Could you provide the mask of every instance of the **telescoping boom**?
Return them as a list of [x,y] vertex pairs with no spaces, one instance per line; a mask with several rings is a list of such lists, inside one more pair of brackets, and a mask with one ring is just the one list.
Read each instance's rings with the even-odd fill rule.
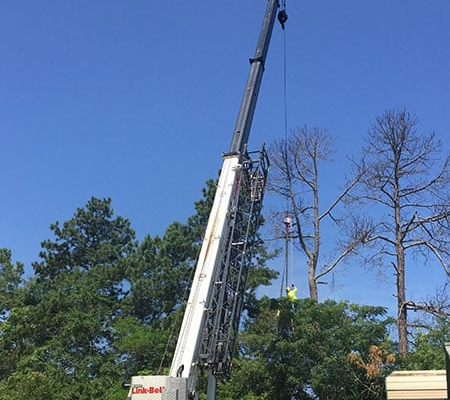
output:
[[[244,302],[244,295],[250,266],[253,255],[253,247],[257,241],[256,233],[259,223],[265,182],[269,165],[264,146],[257,152],[248,152],[247,145],[268,49],[279,4],[278,0],[268,0],[267,6],[255,54],[250,60],[250,69],[229,151],[223,155],[223,163],[213,204],[199,256],[170,371],[168,376],[134,376],[129,387],[128,400],[198,400],[196,381],[199,369],[208,371],[207,400],[215,400],[216,380],[225,378],[231,373],[231,363]],[[283,9],[278,16],[283,28],[288,16]]]

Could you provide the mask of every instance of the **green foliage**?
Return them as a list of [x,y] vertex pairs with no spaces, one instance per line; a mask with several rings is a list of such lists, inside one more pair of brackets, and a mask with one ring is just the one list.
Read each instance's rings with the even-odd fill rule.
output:
[[25,392],[29,398],[81,399],[104,398],[104,390],[121,377],[121,372],[116,362],[116,353],[111,345],[115,337],[113,327],[114,320],[121,312],[121,302],[124,296],[125,259],[135,251],[134,234],[128,221],[120,217],[114,218],[110,199],[101,200],[92,198],[83,209],[78,209],[72,218],[61,226],[58,222],[50,226],[56,238],[42,242],[41,262],[33,264],[36,276],[26,286],[27,293],[24,297],[23,305],[11,310],[5,337],[11,346],[20,350],[21,354],[16,366],[3,384],[7,386],[10,398],[18,397]]
[[23,312],[22,306],[24,301],[25,293],[23,277],[24,268],[22,263],[13,264],[11,251],[0,247],[0,346],[1,350],[0,359],[0,379],[3,379],[11,374],[25,351],[26,346],[22,337],[22,332],[25,325],[26,327],[27,313]]
[[[160,368],[167,367],[171,353],[166,354],[166,347],[169,339],[176,340],[176,335],[170,334],[176,332],[181,319],[177,317],[187,294],[188,284],[195,258],[198,250],[195,244],[195,235],[191,228],[176,221],[168,227],[163,237],[155,237],[147,236],[138,247],[134,255],[129,260],[127,275],[130,291],[122,303],[125,318],[116,320],[117,340],[114,345],[119,351],[122,368],[128,376],[144,372],[155,374]],[[174,343],[168,349],[172,352]]]
[[408,354],[406,358],[401,360],[400,369],[411,370],[445,369],[445,358],[444,347],[450,340],[450,329],[449,318],[443,317],[436,318],[433,325],[429,329],[416,331],[413,336],[413,345],[411,350]]
[[23,279],[24,267],[22,263],[18,263],[14,264],[11,259],[12,255],[10,250],[4,248],[0,248],[0,321],[4,321],[7,317],[11,309],[21,304],[24,295],[22,287],[23,283]]
[[[148,236],[139,244],[127,219],[114,216],[110,199],[90,199],[85,207],[77,209],[73,217],[62,224],[56,222],[50,227],[54,237],[42,243],[41,260],[33,264],[35,275],[24,280],[22,263],[12,263],[10,250],[0,248],[0,400],[18,400],[23,398],[61,400],[124,399],[126,395],[120,384],[135,374],[167,374],[189,286],[189,281],[201,243],[215,188],[211,180],[204,192],[205,198],[196,203],[197,214],[190,218],[187,224],[173,222],[161,237]],[[240,337],[239,353],[234,361],[234,371],[229,382],[219,386],[218,398],[251,400],[260,399],[382,399],[383,379],[393,366],[392,349],[394,345],[388,335],[387,328],[391,322],[381,307],[352,305],[330,301],[321,304],[308,300],[299,300],[293,303],[285,299],[257,299],[255,294],[258,286],[270,284],[276,273],[265,266],[266,260],[273,256],[261,243],[249,277],[245,319]],[[406,360],[402,360],[401,368],[442,368],[443,358],[442,344],[450,339],[448,321],[436,321],[430,331],[417,333],[414,347]]]
[[79,208],[72,219],[63,223],[62,228],[58,221],[50,226],[56,240],[47,240],[42,243],[42,250],[39,255],[44,261],[32,264],[36,275],[40,281],[50,280],[58,276],[59,274],[78,270],[84,272],[89,272],[93,279],[103,279],[101,286],[112,291],[111,294],[116,295],[120,293],[118,286],[123,278],[124,265],[118,262],[134,251],[135,243],[135,232],[131,229],[129,221],[120,217],[113,219],[113,211],[111,207],[111,199],[101,199],[91,198],[85,208]]
[[147,236],[138,248],[129,269],[128,276],[131,289],[131,295],[127,301],[130,308],[130,313],[146,324],[154,326],[163,323],[165,317],[171,314],[179,306],[182,301],[197,251],[196,247],[193,243],[192,231],[180,223],[174,223],[168,227],[163,238]]
[[286,299],[277,300],[264,298],[261,301],[259,315],[253,320],[247,321],[244,331],[241,335],[241,349],[240,356],[236,361],[235,371],[228,384],[220,388],[228,398],[263,397],[274,399],[362,399],[380,399],[383,391],[383,377],[389,370],[383,367],[377,376],[368,376],[366,369],[352,362],[350,355],[355,354],[368,365],[370,360],[370,349],[373,344],[389,352],[393,344],[388,340],[387,329],[390,320],[384,318],[386,311],[379,307],[349,305],[345,302],[337,303],[330,301],[320,304],[310,300],[299,300],[294,305]]
[[168,329],[158,328],[151,329],[145,324],[133,317],[125,317],[123,318],[118,318],[115,324],[116,334],[117,340],[113,341],[113,346],[116,350],[117,354],[117,359],[121,367],[122,372],[127,379],[136,374],[161,374],[160,367],[162,368],[161,362],[169,335]]
[[202,188],[202,198],[195,203],[195,208],[196,212],[193,216],[189,217],[187,225],[193,233],[195,239],[194,244],[200,245],[203,239],[210,212],[212,208],[213,203],[218,181],[217,180],[209,179],[206,183],[206,187]]

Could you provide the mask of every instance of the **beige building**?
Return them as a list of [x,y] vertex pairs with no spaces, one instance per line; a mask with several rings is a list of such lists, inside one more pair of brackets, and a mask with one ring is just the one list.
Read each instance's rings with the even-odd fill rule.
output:
[[446,366],[446,370],[410,371],[397,371],[390,374],[386,379],[387,400],[450,400],[450,344],[446,344],[445,348]]

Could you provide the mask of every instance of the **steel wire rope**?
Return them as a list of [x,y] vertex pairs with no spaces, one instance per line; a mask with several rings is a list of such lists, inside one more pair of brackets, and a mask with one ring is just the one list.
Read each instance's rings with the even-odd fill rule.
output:
[[[286,230],[286,249],[285,247],[286,254],[285,261],[286,265],[282,276],[280,292],[280,297],[282,297],[283,287],[289,287],[289,271],[292,278],[294,274],[293,244],[292,223],[287,222],[289,215],[289,198],[290,188],[286,186],[286,193],[288,194],[286,198],[286,216],[285,220]],[[283,107],[284,129],[284,142],[283,157],[287,167],[288,165],[288,123],[287,100],[287,32],[283,24],[283,39],[282,54],[283,76]],[[281,9],[285,14],[287,20],[286,7],[286,0],[283,0],[281,4]],[[289,252],[290,254],[290,261],[289,263]]]

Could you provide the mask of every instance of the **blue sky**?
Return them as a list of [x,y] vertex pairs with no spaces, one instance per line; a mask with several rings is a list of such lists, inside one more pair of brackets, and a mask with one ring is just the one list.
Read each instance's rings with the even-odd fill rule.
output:
[[[160,0],[56,1],[15,0],[0,2],[0,186],[0,246],[12,249],[14,260],[24,262],[29,272],[31,262],[37,260],[41,241],[50,237],[49,223],[69,220],[77,208],[84,206],[90,197],[111,197],[116,214],[129,218],[140,240],[147,234],[162,234],[170,223],[177,220],[183,222],[194,213],[193,203],[201,197],[201,189],[207,179],[216,177],[222,163],[221,154],[228,149],[249,67],[248,59],[253,56],[266,5],[266,0],[187,1],[169,2]],[[449,148],[450,114],[450,30],[448,26],[449,0],[331,0],[313,1],[287,0],[289,18],[286,34],[287,102],[288,126],[290,130],[305,124],[325,128],[337,138],[336,181],[345,174],[345,155],[358,154],[364,134],[376,118],[387,108],[406,108],[419,116],[419,129],[425,133],[434,131],[443,139],[446,152]],[[250,140],[250,148],[258,149],[261,143],[284,137],[283,79],[283,33],[277,24],[274,31]],[[393,285],[385,285],[382,298],[372,276],[348,271],[339,278],[340,291],[322,295],[384,305]],[[419,274],[412,274],[409,289],[416,297],[425,296],[444,275],[429,273],[429,286]],[[302,259],[299,255],[295,274],[302,287]],[[272,289],[276,294],[280,289],[276,283]]]

